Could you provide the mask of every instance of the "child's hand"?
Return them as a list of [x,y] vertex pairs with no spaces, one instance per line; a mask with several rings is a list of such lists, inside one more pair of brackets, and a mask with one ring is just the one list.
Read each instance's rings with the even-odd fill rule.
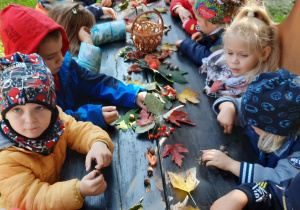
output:
[[145,110],[146,111],[148,111],[147,107],[144,105],[145,98],[147,93],[146,91],[142,91],[141,93],[140,91],[136,97],[136,102],[135,100],[136,105]]
[[112,154],[105,143],[98,141],[97,141],[93,143],[91,148],[90,150],[87,154],[85,163],[86,169],[86,171],[89,171],[91,168],[91,164],[94,159],[96,162],[96,164],[95,169],[99,170],[104,167],[108,166],[111,162],[112,158]]
[[183,40],[178,40],[175,44],[176,47],[179,48],[181,43]]
[[246,194],[243,191],[239,190],[233,190],[224,196],[215,201],[211,207],[210,210],[233,210],[231,209],[238,210],[242,210],[246,206],[248,202],[248,198]]
[[110,0],[102,0],[101,3],[96,3],[93,5],[105,7],[110,7],[112,5],[112,1]]
[[188,20],[192,18],[193,18],[193,16],[188,10],[183,7],[179,7],[175,9],[175,11],[179,16],[182,22],[186,21],[184,20]]
[[194,33],[191,37],[191,39],[195,41],[196,42],[200,42],[201,41],[203,37],[201,32],[198,32]]
[[114,10],[114,9],[106,7],[102,7],[103,13],[103,14],[108,16],[113,19],[116,19],[117,18],[117,14]]
[[236,113],[235,108],[233,103],[228,101],[220,104],[219,107],[220,112],[217,117],[217,119],[220,123],[221,126],[224,127],[224,134],[231,134],[233,126],[237,124],[236,121]]
[[99,195],[104,192],[107,186],[107,184],[105,180],[104,179],[103,174],[99,174],[101,175],[97,176],[97,170],[93,170],[85,176],[84,176],[80,182],[79,186],[81,194],[83,197],[90,196],[95,196]]
[[81,42],[84,42],[89,44],[93,44],[92,42],[90,28],[86,27],[87,26],[82,26],[79,31],[78,33],[78,37]]
[[237,176],[239,176],[240,166],[240,162],[234,160],[219,150],[211,149],[213,150],[204,150],[203,153],[202,157],[202,161],[206,163],[206,167],[213,166],[226,171],[230,171],[231,172]]
[[118,111],[117,111],[115,106],[105,106],[103,107],[102,108],[102,113],[104,120],[107,125],[109,125],[117,120],[119,117]]

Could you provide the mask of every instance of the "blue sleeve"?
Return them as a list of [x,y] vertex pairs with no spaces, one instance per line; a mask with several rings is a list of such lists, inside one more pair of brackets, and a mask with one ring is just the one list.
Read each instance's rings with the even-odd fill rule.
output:
[[96,0],[74,0],[77,2],[81,2],[85,4],[83,5],[88,5],[86,6],[96,3]]
[[131,108],[136,108],[135,100],[138,93],[142,91],[146,91],[147,89],[141,86],[130,84],[126,85],[120,81],[113,77],[102,74],[96,74],[83,68],[76,63],[76,61],[72,61],[75,66],[76,64],[76,68],[78,80],[78,85],[77,89],[79,94],[88,95],[93,97],[97,99],[102,99],[107,100],[112,103],[116,105],[123,106]]
[[102,44],[126,39],[126,33],[125,29],[126,25],[124,20],[117,20],[119,21],[114,21],[98,24],[94,26],[91,30],[91,37],[94,45],[98,46]]
[[179,49],[182,53],[186,55],[197,64],[200,66],[202,65],[202,59],[209,56],[212,53],[210,49],[211,46],[209,45],[203,45],[190,39],[186,39],[181,42]]
[[86,6],[86,10],[87,8],[94,16],[96,20],[99,20],[101,16],[103,16],[104,13],[103,12],[102,7],[94,5],[89,5],[91,6]]
[[65,113],[72,116],[78,121],[89,121],[98,126],[102,128],[105,128],[109,126],[105,123],[104,118],[102,112],[102,105],[87,104],[80,107],[75,111],[69,110],[65,110]]
[[100,72],[101,60],[102,52],[100,48],[96,46],[90,44],[84,43],[86,42],[81,42],[80,48],[79,50],[78,57],[76,58],[79,65],[97,74]]

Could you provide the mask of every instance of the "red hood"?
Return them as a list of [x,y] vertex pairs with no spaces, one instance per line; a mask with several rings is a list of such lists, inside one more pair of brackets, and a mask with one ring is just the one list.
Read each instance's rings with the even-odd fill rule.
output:
[[4,48],[4,52],[6,55],[14,53],[18,51],[24,54],[36,53],[40,43],[48,33],[56,29],[60,29],[62,37],[63,43],[62,52],[64,56],[69,47],[69,42],[65,30],[53,20],[44,14],[34,9],[26,7],[21,5],[12,4],[2,9],[0,16],[1,22],[1,37],[3,44]]

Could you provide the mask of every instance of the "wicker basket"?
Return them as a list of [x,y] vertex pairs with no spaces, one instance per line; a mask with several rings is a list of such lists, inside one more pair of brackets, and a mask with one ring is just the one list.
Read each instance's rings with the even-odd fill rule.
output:
[[[156,49],[161,42],[162,41],[164,25],[163,20],[161,16],[158,12],[154,11],[147,11],[138,15],[133,22],[132,27],[132,39],[134,44],[139,51],[147,53],[152,52]],[[158,16],[157,20],[156,22],[152,22],[148,20],[144,20],[144,19],[139,17],[144,15],[151,16],[152,14],[153,13]]]

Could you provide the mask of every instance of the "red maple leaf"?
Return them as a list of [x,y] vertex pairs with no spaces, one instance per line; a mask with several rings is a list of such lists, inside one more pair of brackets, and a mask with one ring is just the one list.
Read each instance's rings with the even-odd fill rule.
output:
[[158,69],[161,64],[159,60],[158,60],[156,55],[146,55],[145,58],[145,60],[150,68],[154,69]]
[[182,111],[178,111],[174,110],[170,116],[166,119],[165,119],[167,123],[170,119],[170,123],[171,122],[175,124],[180,127],[181,127],[181,124],[178,122],[188,123],[186,124],[197,125],[193,122],[188,120],[187,118],[189,114],[186,113]]
[[145,153],[148,159],[151,166],[155,166],[155,165],[157,161],[157,160],[156,156],[151,154],[152,153]]
[[172,160],[175,160],[175,162],[180,168],[182,165],[182,159],[184,156],[179,153],[185,152],[189,152],[186,148],[181,145],[183,144],[175,144],[173,145],[167,145],[164,147],[164,151],[161,156],[162,158],[165,157],[171,153],[172,155]]
[[151,115],[144,110],[142,109],[139,116],[141,118],[140,120],[136,120],[136,123],[143,126],[144,125],[146,125],[150,123],[154,120],[154,115]]
[[143,70],[138,64],[134,64],[130,66],[127,71],[128,71],[129,74],[133,72],[139,72]]

